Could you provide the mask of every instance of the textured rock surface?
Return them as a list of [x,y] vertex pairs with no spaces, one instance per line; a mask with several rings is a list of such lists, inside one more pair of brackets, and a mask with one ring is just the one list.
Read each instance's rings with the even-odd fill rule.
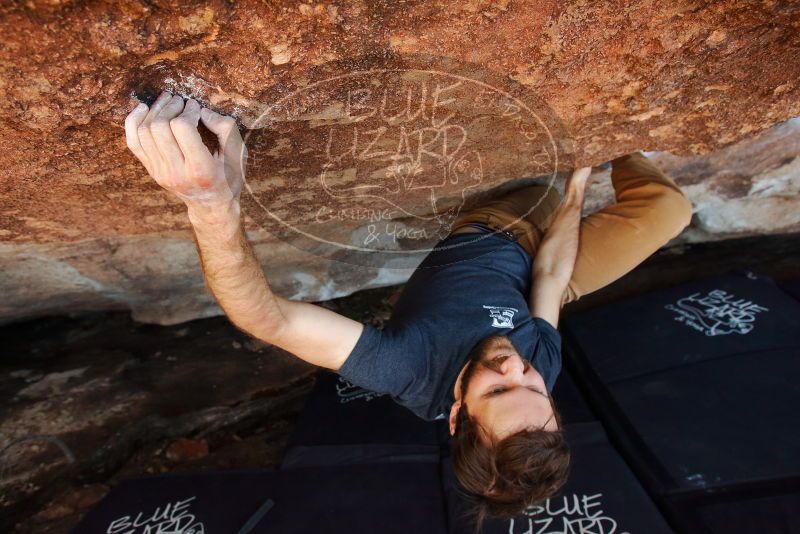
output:
[[222,318],[195,321],[179,327],[152,327],[134,323],[122,313],[106,313],[74,319],[48,319],[15,327],[14,333],[0,330],[4,343],[0,392],[4,400],[0,416],[0,466],[3,475],[0,484],[0,530],[10,533],[15,522],[21,524],[17,532],[67,532],[87,509],[121,476],[188,469],[274,468],[293,420],[309,389],[314,368],[274,348],[254,343]]
[[683,235],[685,240],[697,241],[734,235],[800,231],[800,142],[800,119],[793,119],[747,141],[735,144],[707,155],[682,158],[667,154],[659,154],[653,157],[664,170],[677,179],[694,205],[695,216],[692,227]]
[[[218,312],[203,288],[182,206],[158,189],[124,146],[122,119],[136,100],[164,87],[235,116],[262,141],[259,163],[248,176],[255,191],[284,211],[293,224],[308,223],[308,206],[319,206],[312,186],[320,163],[303,150],[318,150],[326,130],[353,122],[341,94],[354,88],[344,82],[315,86],[321,80],[360,70],[427,65],[459,75],[531,104],[556,135],[563,163],[597,164],[634,149],[700,155],[752,136],[800,113],[800,7],[795,2],[346,2],[306,4],[294,2],[20,2],[0,8],[0,320],[73,309],[131,308],[138,319],[169,323]],[[788,192],[797,189],[796,125],[768,144],[770,158],[737,157],[738,145],[687,159],[659,155],[698,203],[697,231],[686,238],[704,239],[730,233],[790,230],[798,222]],[[259,229],[260,215],[250,212],[249,227],[273,281],[284,295],[316,300],[402,280],[408,272],[393,269],[389,260],[369,268],[327,261],[331,256],[304,245],[299,250]],[[455,113],[484,165],[477,193],[543,169],[531,165],[531,153],[515,149],[510,123],[514,116],[459,99],[441,108]],[[344,216],[330,221],[317,234],[342,241],[362,239],[368,225]],[[418,216],[431,209],[423,190],[402,196],[406,209]],[[271,103],[293,101],[265,123],[260,118]],[[451,207],[457,191],[444,191],[444,208]],[[448,57],[444,62],[419,61],[425,54]],[[392,166],[374,164],[369,180]],[[416,96],[415,104],[431,105],[433,95]],[[350,204],[357,208],[376,208],[370,199]],[[386,139],[396,144],[401,137],[395,130]],[[783,214],[765,218],[758,210]]]
[[[168,324],[221,313],[204,285],[194,244],[189,230],[65,243],[24,244],[0,243],[0,292],[5,296],[0,305],[0,321],[29,316],[93,309],[131,309],[136,320]],[[800,120],[794,119],[753,137],[707,155],[682,157],[660,152],[650,154],[683,188],[695,207],[695,216],[691,226],[675,240],[679,243],[715,240],[745,235],[800,231]],[[312,300],[326,300],[366,288],[401,283],[409,274],[408,270],[387,268],[379,269],[327,261],[258,232],[251,232],[255,249],[277,292],[290,297]],[[596,169],[585,210],[590,213],[611,201],[613,194],[607,170]]]
[[[160,472],[275,468],[297,415],[311,386],[314,367],[278,349],[253,340],[220,317],[194,321],[179,326],[159,327],[134,322],[124,313],[105,312],[70,318],[44,318],[0,328],[3,349],[0,365],[0,532],[21,532],[61,534],[70,531],[82,514],[120,478]],[[388,316],[395,286],[325,303],[328,307],[357,320],[379,326]]]

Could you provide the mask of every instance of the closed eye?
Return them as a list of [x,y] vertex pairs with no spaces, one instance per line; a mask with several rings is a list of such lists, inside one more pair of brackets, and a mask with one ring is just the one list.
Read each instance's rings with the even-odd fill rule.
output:
[[[499,386],[501,387],[496,387],[491,389],[486,393],[482,396],[485,398],[495,397],[500,395],[510,390],[510,388],[503,386]],[[543,395],[543,393],[533,386],[526,387],[532,391]]]

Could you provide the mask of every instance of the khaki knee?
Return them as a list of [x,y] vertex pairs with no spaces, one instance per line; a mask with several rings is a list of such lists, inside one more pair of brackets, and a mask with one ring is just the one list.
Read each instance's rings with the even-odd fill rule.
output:
[[691,203],[682,192],[673,189],[665,186],[654,200],[652,205],[654,224],[658,226],[659,231],[662,235],[662,239],[665,243],[678,235],[690,224],[693,212]]

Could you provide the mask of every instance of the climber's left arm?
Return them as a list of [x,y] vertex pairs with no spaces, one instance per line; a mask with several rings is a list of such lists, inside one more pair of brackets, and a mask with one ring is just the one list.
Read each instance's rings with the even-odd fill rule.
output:
[[579,237],[579,231],[585,186],[591,171],[589,167],[575,170],[566,184],[564,197],[550,226],[547,230],[538,248],[533,262],[532,285],[529,300],[531,315],[545,320],[553,326],[557,326],[564,295],[571,278],[577,256]]

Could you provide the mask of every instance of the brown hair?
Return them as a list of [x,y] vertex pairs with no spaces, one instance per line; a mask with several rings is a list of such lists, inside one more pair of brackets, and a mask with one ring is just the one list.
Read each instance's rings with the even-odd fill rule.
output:
[[479,422],[468,413],[466,404],[462,404],[456,417],[455,431],[452,440],[452,454],[455,473],[459,482],[468,493],[474,506],[470,514],[478,532],[487,515],[509,517],[520,514],[525,508],[543,502],[562,487],[568,477],[570,454],[554,405],[553,410],[559,430],[548,431],[541,428],[525,429],[499,440],[480,426]]

